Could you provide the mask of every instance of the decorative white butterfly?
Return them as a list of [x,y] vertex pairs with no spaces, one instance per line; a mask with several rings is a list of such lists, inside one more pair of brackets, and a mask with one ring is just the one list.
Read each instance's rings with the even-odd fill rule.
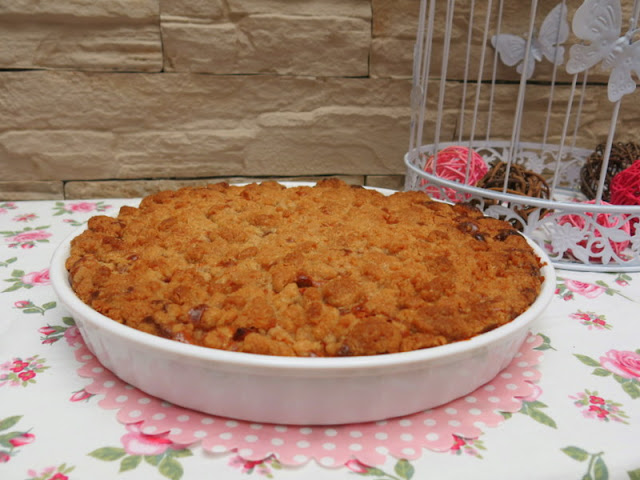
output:
[[[561,65],[564,61],[564,49],[562,45],[569,37],[569,28],[567,20],[567,6],[560,2],[547,16],[543,21],[538,37],[534,36],[531,40],[525,75],[528,80],[533,74],[536,61],[541,62],[545,56],[552,64]],[[499,34],[492,37],[491,44],[498,52],[503,63],[509,66],[517,65],[516,71],[521,74],[523,73],[527,41],[523,38],[510,34]]]
[[632,42],[635,31],[631,30],[621,37],[621,8],[619,0],[586,0],[578,9],[573,18],[572,27],[576,36],[583,40],[592,43],[573,45],[570,49],[570,57],[566,69],[568,73],[575,74],[590,68],[599,62],[602,69],[611,71],[608,84],[608,97],[611,102],[617,102],[622,96],[634,92],[636,85],[631,73],[640,76],[640,42]]

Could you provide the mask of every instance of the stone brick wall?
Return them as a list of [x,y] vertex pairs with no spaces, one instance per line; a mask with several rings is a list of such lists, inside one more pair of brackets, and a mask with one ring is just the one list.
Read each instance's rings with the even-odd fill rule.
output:
[[[420,0],[133,0],[6,0],[0,3],[0,199],[15,199],[138,196],[160,189],[224,178],[341,176],[352,183],[401,188],[409,133],[412,56]],[[602,104],[595,100],[585,106],[584,139],[595,146],[595,139],[605,136],[609,124],[600,121]],[[516,78],[512,70],[501,69],[497,111],[512,104]],[[469,13],[463,1],[455,21],[454,37],[466,35]],[[457,104],[456,80],[462,77],[461,67],[451,70],[452,88],[446,111],[454,112]],[[448,114],[442,129],[447,141],[456,134],[456,117]],[[523,18],[518,2],[504,2],[517,25]],[[639,114],[632,110],[622,110],[622,123],[637,122]],[[606,88],[596,76],[592,88],[594,100]],[[464,43],[455,41],[452,59],[463,54]],[[543,9],[558,2],[540,0]],[[531,128],[539,128],[539,121],[531,117]],[[507,119],[499,128],[510,131]],[[541,67],[540,78],[550,73]]]

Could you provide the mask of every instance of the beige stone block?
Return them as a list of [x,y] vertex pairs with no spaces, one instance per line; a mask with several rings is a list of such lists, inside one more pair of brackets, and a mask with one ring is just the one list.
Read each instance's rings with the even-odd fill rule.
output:
[[[0,104],[4,110],[0,116],[0,130],[79,130],[120,133],[125,132],[142,132],[150,130],[176,130],[210,128],[233,128],[246,115],[256,114],[264,107],[256,101],[251,81],[247,78],[180,75],[103,74],[97,73],[55,72],[34,71],[30,72],[3,72],[0,76]],[[244,101],[236,92],[245,89]],[[257,81],[255,87],[259,88],[263,81]]]
[[54,68],[88,70],[127,71],[160,71],[162,67],[162,52],[157,1],[125,2],[114,0],[95,2],[40,2],[32,0],[3,2],[0,6],[0,66],[4,68]]
[[54,1],[28,0],[12,0],[0,3],[0,16],[30,16],[37,19],[44,17],[54,18],[58,17],[75,18],[111,18],[120,20],[127,19],[139,20],[152,18],[158,14],[158,0],[137,0],[133,2],[128,0],[70,0]]
[[370,37],[370,25],[368,21],[354,18],[334,16],[330,17],[259,14],[246,16],[236,23],[205,24],[163,21],[162,28],[167,71],[184,71],[222,74],[253,73],[275,73],[281,75],[341,76],[364,76],[368,74],[368,61]]
[[420,7],[420,0],[371,0],[372,12],[372,33],[373,37],[388,37],[410,39],[415,40],[419,17]]
[[385,107],[404,107],[408,105],[409,82],[384,79],[350,78],[321,79],[265,76],[222,76],[175,74],[119,74],[42,71],[25,72],[4,72],[0,74],[0,132],[12,130],[85,130],[117,134],[155,130],[231,130],[237,128],[251,128],[262,113],[277,112],[309,112],[324,106]]
[[[112,178],[196,177],[207,177],[239,174],[250,168],[246,153],[246,146],[255,140],[255,130],[240,128],[232,130],[189,130],[183,131],[157,130],[119,135],[114,146],[114,157],[118,167],[117,174]],[[103,175],[94,178],[105,178]]]
[[227,175],[242,172],[246,165],[243,147],[253,138],[250,131],[182,131],[158,130],[133,133],[107,133],[81,130],[27,131],[0,133],[0,150],[8,155],[6,179],[64,179],[169,177]]
[[260,118],[257,141],[247,147],[247,157],[252,166],[261,171],[269,171],[279,174],[320,174],[328,172],[354,174],[363,172],[385,174],[403,172],[402,152],[406,151],[408,126],[408,109],[404,107],[377,107],[357,108],[324,107],[314,111],[296,114],[276,113],[264,114]]
[[413,61],[413,54],[416,37],[420,6],[420,0],[372,0],[372,8],[373,14],[372,23],[371,62],[371,76],[381,78],[387,77],[398,78],[408,78],[412,77]]
[[182,18],[188,18],[192,21],[200,19],[219,19],[224,17],[226,9],[224,0],[159,0],[159,5],[161,21]]
[[177,74],[147,75],[41,71],[37,72],[3,72],[0,78],[0,167],[8,180],[192,177],[246,175],[279,175],[397,173],[403,172],[402,157],[407,145],[409,81],[362,79],[322,79],[258,76],[220,76]]
[[0,181],[0,201],[42,200],[55,199],[60,199],[64,198],[63,193],[63,182],[59,181],[16,181],[10,182]]
[[325,16],[339,16],[359,18],[369,20],[371,17],[371,0],[319,0],[307,1],[275,0],[226,0],[229,7],[230,14],[235,15],[244,15],[270,13],[274,13],[286,15]]
[[373,78],[411,78],[413,71],[413,55],[419,18],[420,0],[372,0],[372,33],[370,70]]
[[[217,177],[194,179],[130,180],[102,181],[77,181],[67,182],[64,189],[65,199],[114,198],[139,198],[165,190],[175,190],[188,186],[199,187],[214,183],[225,182],[232,184],[240,184],[269,181],[288,182],[315,182],[328,177],[320,176],[308,176],[304,177]],[[334,176],[352,185],[362,185],[364,181],[364,176]]]
[[404,189],[405,175],[366,175],[365,185],[371,187],[388,189],[396,191],[401,191]]
[[162,21],[162,32],[164,48],[165,69],[169,72],[194,72],[223,74],[228,73],[241,73],[239,56],[244,48],[238,26],[232,23],[212,24],[205,24]]
[[409,39],[386,37],[373,38],[371,44],[371,76],[375,78],[411,78],[413,71],[413,51],[415,43],[415,39]]
[[117,169],[112,162],[114,137],[112,133],[78,130],[12,130],[0,132],[0,167],[4,172],[3,178],[11,181],[30,180],[62,180],[74,178],[80,174],[84,178],[117,176]]
[[162,70],[162,52],[158,25],[144,25],[138,26],[99,24],[58,24],[32,25],[0,23],[0,65],[6,68],[37,68],[118,71],[135,71],[156,72]]

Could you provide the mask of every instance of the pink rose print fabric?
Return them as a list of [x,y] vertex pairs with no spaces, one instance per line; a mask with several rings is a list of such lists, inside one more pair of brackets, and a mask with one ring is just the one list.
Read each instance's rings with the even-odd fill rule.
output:
[[29,469],[27,472],[28,476],[27,480],[69,480],[71,472],[76,468],[65,463],[58,466],[51,466],[40,469]]
[[346,462],[345,467],[352,473],[361,476],[372,477],[380,479],[409,480],[413,478],[415,473],[415,467],[406,459],[401,459],[395,462],[392,473],[378,467],[366,464],[355,459],[352,459]]
[[29,249],[33,248],[38,244],[45,243],[49,243],[49,240],[52,235],[48,230],[49,226],[41,226],[36,228],[26,227],[22,230],[12,231],[4,231],[0,232],[9,248],[14,248]]
[[614,421],[627,424],[626,420],[628,417],[622,409],[622,404],[609,399],[602,398],[597,391],[587,390],[568,397],[574,400],[574,405],[580,410],[585,418],[606,422],[610,421]]
[[8,442],[14,447],[18,447],[30,444],[35,440],[35,435],[28,433],[22,433],[14,437]]
[[13,218],[13,221],[18,222],[29,222],[38,218],[38,215],[31,213],[32,214],[27,214],[19,215]]
[[[275,455],[272,454],[265,458],[260,460],[247,460],[237,455],[233,456],[228,463],[229,466],[239,470],[243,474],[250,475],[255,472],[262,476],[269,478],[273,478],[273,469],[278,469],[282,468]],[[353,468],[353,460],[351,464],[347,461],[347,468],[356,473],[363,473],[365,470],[358,471]]]
[[591,367],[595,367],[591,374],[601,377],[612,377],[632,399],[636,399],[640,398],[640,349],[633,351],[612,349],[608,351],[597,360],[589,356],[580,354],[575,354],[576,358],[586,365]]
[[13,284],[1,292],[0,293],[9,292],[23,288],[28,289],[35,287],[49,286],[51,284],[49,274],[49,269],[47,268],[38,271],[26,273],[21,270],[13,270],[10,277],[4,281]]
[[36,440],[36,435],[29,430],[25,431],[16,429],[17,424],[22,422],[22,415],[15,415],[4,418],[0,418],[0,472],[2,472],[2,464],[9,463],[16,454],[21,453],[24,447],[29,445]]
[[12,243],[20,243],[33,242],[50,238],[52,234],[43,230],[32,230],[34,231],[23,232],[8,238],[8,241]]
[[585,312],[579,311],[568,316],[571,318],[577,320],[583,325],[585,325],[589,330],[593,329],[596,330],[609,330],[614,327],[606,321],[605,315],[599,315],[593,312]]
[[600,357],[600,365],[607,370],[624,378],[635,380],[640,379],[640,353],[631,351],[627,351],[609,350],[605,355]]
[[91,212],[95,210],[96,210],[96,204],[87,202],[79,202],[81,203],[70,204],[66,206],[66,210],[70,211],[71,212]]
[[21,281],[24,285],[39,286],[50,285],[49,268],[42,269],[44,270],[29,273],[21,277]]
[[192,452],[184,446],[172,442],[168,437],[168,432],[157,434],[144,434],[140,428],[142,421],[125,425],[127,433],[120,438],[122,447],[105,447],[99,448],[89,453],[90,457],[107,462],[119,461],[119,472],[134,470],[141,466],[143,458],[148,466],[155,467],[165,477],[178,480],[182,477],[183,469],[179,459],[185,457],[191,456]]
[[[568,278],[557,277],[558,284],[555,293],[565,301],[572,300],[577,296],[582,297],[588,300],[593,300],[603,295],[612,296],[619,296],[628,300],[635,301],[626,295],[619,289],[611,286],[603,280],[599,280],[594,283],[580,281]],[[625,287],[629,284],[622,277],[618,277],[615,282],[618,286]]]
[[67,344],[72,347],[82,344],[83,342],[80,332],[74,321],[71,317],[63,317],[62,319],[63,325],[51,325],[47,324],[45,327],[41,327],[38,331],[42,335],[41,340],[43,344],[52,344],[62,339],[65,339]]
[[587,298],[595,298],[599,296],[606,291],[602,286],[592,284],[569,279],[566,279],[564,283],[567,289],[574,293],[582,295]]
[[178,449],[182,449],[183,447],[173,442],[168,437],[170,432],[166,432],[159,434],[144,434],[141,429],[142,421],[125,425],[128,433],[121,437],[121,441],[124,448],[125,452],[131,455],[159,455],[165,453],[169,448]]
[[36,313],[42,315],[49,310],[53,309],[57,306],[57,302],[48,302],[41,305],[37,305],[29,300],[21,300],[14,302],[14,308],[15,308],[21,311],[25,314],[32,314]]
[[13,202],[0,202],[0,215],[2,215],[6,214],[11,210],[18,209],[17,205]]
[[51,367],[45,365],[47,360],[36,355],[24,359],[16,358],[10,361],[0,364],[0,387],[7,386],[13,387],[20,386],[25,387],[36,382],[36,377]]
[[58,216],[68,214],[88,214],[104,212],[112,207],[101,201],[99,202],[92,202],[82,201],[80,202],[56,202],[54,210],[55,210],[54,216]]
[[73,392],[73,393],[69,399],[69,401],[74,402],[83,402],[87,401],[93,397],[95,396],[84,389],[83,389]]

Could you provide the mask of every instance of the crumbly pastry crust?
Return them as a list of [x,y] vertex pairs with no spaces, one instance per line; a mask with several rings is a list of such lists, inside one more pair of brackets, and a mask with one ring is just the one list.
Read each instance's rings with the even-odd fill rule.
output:
[[489,218],[471,206],[437,203],[421,192],[400,192],[387,197],[376,191],[351,187],[333,178],[311,186],[286,187],[274,182],[233,187],[223,183],[163,192],[144,198],[138,208],[122,207],[117,217],[97,216],[89,220],[88,230],[74,239],[66,264],[73,290],[89,306],[116,321],[151,334],[216,349],[284,356],[345,356],[383,354],[427,348],[466,339],[503,325],[525,311],[538,296],[542,281],[539,259],[522,236],[506,222]]

